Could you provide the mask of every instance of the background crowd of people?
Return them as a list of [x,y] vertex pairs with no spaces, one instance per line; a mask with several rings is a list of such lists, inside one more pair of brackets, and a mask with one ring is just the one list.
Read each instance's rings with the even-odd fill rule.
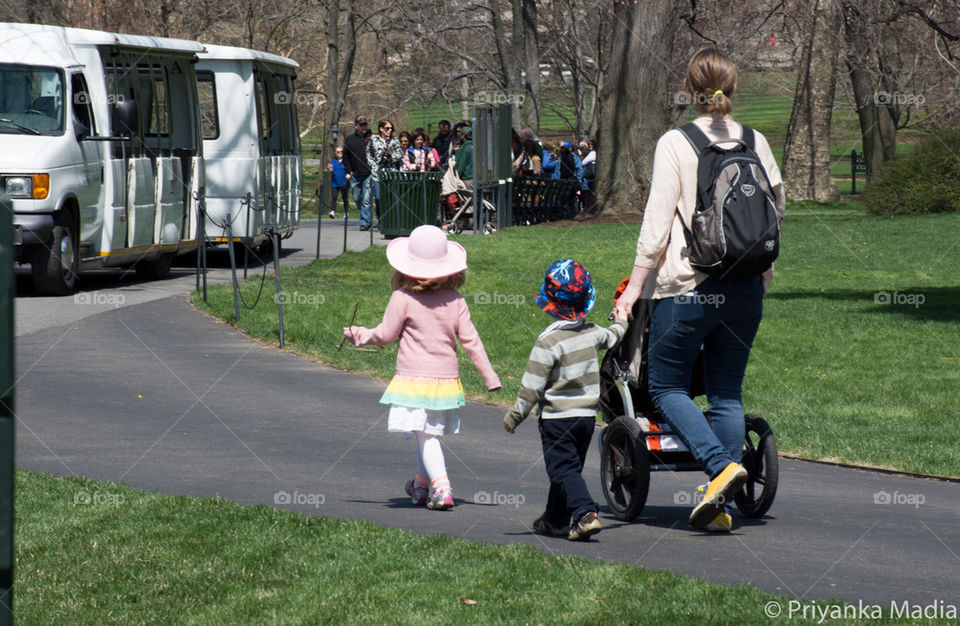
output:
[[[473,147],[471,122],[463,121],[452,126],[448,120],[441,120],[438,125],[439,131],[433,139],[424,127],[396,133],[393,123],[386,119],[379,121],[376,134],[371,131],[368,119],[362,115],[355,118],[355,132],[347,137],[342,146],[336,147],[336,155],[327,166],[331,182],[330,218],[336,218],[336,204],[342,197],[344,218],[348,212],[347,188],[351,189],[355,205],[360,210],[360,230],[379,229],[380,213],[380,172],[387,170],[428,172],[445,171],[455,162],[455,174],[469,186],[473,178]],[[593,195],[596,155],[596,142],[592,140],[581,141],[576,148],[569,140],[557,144],[548,140],[540,141],[528,127],[512,133],[513,175],[560,180],[576,180],[579,192],[575,206],[571,207],[571,217],[591,204]]]

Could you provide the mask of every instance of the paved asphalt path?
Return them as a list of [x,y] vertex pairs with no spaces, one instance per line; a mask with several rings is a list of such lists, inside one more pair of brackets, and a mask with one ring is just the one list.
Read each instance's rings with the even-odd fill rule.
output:
[[[386,432],[386,412],[377,402],[385,383],[336,371],[248,340],[229,327],[192,310],[184,294],[193,280],[190,276],[157,283],[94,284],[99,294],[118,293],[131,286],[150,293],[177,280],[190,282],[177,294],[72,314],[76,319],[63,323],[64,312],[49,315],[46,322],[18,325],[18,467],[61,475],[83,475],[165,493],[221,497],[244,503],[262,503],[342,519],[365,519],[383,525],[495,543],[527,543],[546,552],[631,563],[648,569],[663,569],[725,583],[747,583],[804,603],[830,597],[867,605],[960,605],[960,484],[781,459],[779,496],[767,517],[755,521],[737,517],[731,535],[711,535],[691,530],[686,523],[689,506],[674,503],[704,481],[702,473],[654,473],[644,514],[633,524],[620,523],[602,510],[603,532],[587,544],[534,535],[528,527],[545,505],[546,483],[535,421],[527,421],[512,437],[501,429],[502,408],[470,402],[463,411],[462,434],[443,439],[457,506],[449,512],[433,512],[411,506],[401,488],[415,468],[415,443]],[[35,299],[24,286],[17,311],[57,308],[53,299]],[[600,502],[598,455],[592,447],[584,475]],[[284,246],[290,264],[313,257],[313,245]],[[304,228],[298,237],[315,237],[317,231]]]

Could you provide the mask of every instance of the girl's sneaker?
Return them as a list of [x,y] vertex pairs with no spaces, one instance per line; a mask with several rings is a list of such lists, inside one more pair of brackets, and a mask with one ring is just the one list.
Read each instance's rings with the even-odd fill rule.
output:
[[578,521],[572,524],[568,536],[569,541],[587,541],[589,538],[602,530],[602,526],[596,512],[590,512],[581,517]]
[[452,496],[452,489],[448,487],[435,490],[431,499],[427,504],[427,508],[433,510],[445,510],[453,508],[454,504]]
[[411,497],[411,503],[416,506],[424,506],[428,504],[429,486],[425,484],[419,483],[415,480],[412,480],[405,484],[405,490],[407,495]]

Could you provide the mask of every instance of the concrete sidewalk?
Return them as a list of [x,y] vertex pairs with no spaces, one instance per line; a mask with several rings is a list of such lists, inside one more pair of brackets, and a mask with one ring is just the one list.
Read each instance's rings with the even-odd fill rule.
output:
[[[747,583],[805,603],[828,597],[889,607],[890,602],[959,604],[960,574],[960,485],[781,459],[779,495],[769,515],[760,521],[736,517],[733,535],[711,535],[694,531],[685,524],[690,505],[678,504],[678,494],[689,494],[705,479],[702,473],[654,473],[647,507],[637,523],[622,524],[603,512],[604,531],[587,544],[533,535],[529,525],[543,510],[547,487],[535,421],[527,421],[513,437],[502,431],[502,408],[470,402],[462,412],[462,434],[443,439],[457,506],[450,512],[434,512],[411,506],[402,489],[416,465],[415,443],[386,432],[386,410],[378,401],[384,382],[336,371],[248,340],[231,328],[193,310],[182,295],[113,309],[20,335],[18,343],[18,467],[61,475],[84,475],[169,494],[222,497],[245,503],[259,503],[342,519],[364,519],[388,526],[502,544],[525,543],[547,552],[630,563],[649,569],[664,569],[726,583]],[[585,475],[595,498],[601,501],[596,446],[589,453]]]
[[[189,294],[196,289],[196,256],[191,254],[179,258],[167,279],[154,281],[139,280],[133,270],[115,269],[84,273],[81,277],[79,293],[70,296],[56,297],[36,297],[31,283],[29,267],[17,269],[16,332],[20,335],[58,326],[115,309],[179,295]],[[281,266],[290,267],[305,265],[317,259],[318,241],[317,219],[302,223],[300,228],[289,238],[281,242]],[[344,248],[344,221],[326,218],[319,230],[319,258],[333,258],[340,255]],[[207,285],[230,284],[231,278],[228,248],[221,246],[208,250]],[[346,242],[347,251],[361,251],[372,245],[385,245],[388,241],[378,232],[359,232],[359,221],[354,219],[348,222]],[[251,260],[247,275],[254,276],[262,272],[263,266]],[[266,259],[268,272],[272,271],[273,257]],[[243,277],[243,265],[241,261],[238,265],[238,277]]]

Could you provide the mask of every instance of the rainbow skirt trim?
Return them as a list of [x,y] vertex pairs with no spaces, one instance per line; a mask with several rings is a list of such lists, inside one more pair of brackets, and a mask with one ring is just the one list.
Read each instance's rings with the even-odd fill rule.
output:
[[459,378],[422,378],[397,375],[391,381],[380,399],[380,403],[385,404],[439,411],[454,409],[465,405],[464,392]]

